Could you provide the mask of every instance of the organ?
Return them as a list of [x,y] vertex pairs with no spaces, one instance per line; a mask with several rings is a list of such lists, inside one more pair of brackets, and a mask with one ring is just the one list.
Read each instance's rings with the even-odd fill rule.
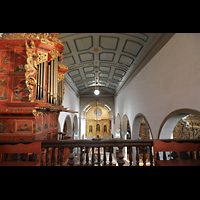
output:
[[4,32],[0,39],[0,140],[36,140],[53,139],[57,138],[58,130],[58,117],[60,111],[67,111],[62,105],[64,90],[64,73],[68,71],[68,67],[62,64],[63,58],[63,43],[57,38],[59,34],[55,33],[13,33],[5,34]]

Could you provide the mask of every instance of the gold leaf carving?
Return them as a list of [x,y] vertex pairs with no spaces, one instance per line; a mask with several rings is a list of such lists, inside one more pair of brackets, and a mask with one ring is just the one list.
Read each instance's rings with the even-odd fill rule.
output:
[[52,49],[54,50],[49,51],[50,56],[51,54],[51,59],[49,60],[53,60],[59,56],[60,56],[59,50],[58,52],[56,49]]
[[32,103],[34,101],[33,98],[33,89],[37,82],[35,78],[35,73],[37,69],[37,55],[35,53],[35,45],[33,40],[28,44],[26,40],[26,48],[27,60],[27,64],[25,66],[26,71],[25,75],[26,81],[26,85],[29,91],[29,99]]

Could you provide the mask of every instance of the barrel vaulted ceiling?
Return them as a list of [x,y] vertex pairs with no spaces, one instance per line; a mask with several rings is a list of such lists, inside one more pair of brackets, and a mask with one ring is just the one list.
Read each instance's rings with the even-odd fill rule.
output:
[[65,75],[65,79],[77,93],[81,94],[85,91],[90,88],[94,88],[97,80],[100,91],[105,88],[113,94],[117,92],[124,84],[133,72],[136,71],[138,63],[146,56],[152,46],[160,35],[161,34],[155,33],[60,33],[58,38],[63,42],[64,46],[63,54],[64,56],[63,64],[68,65],[69,71]]

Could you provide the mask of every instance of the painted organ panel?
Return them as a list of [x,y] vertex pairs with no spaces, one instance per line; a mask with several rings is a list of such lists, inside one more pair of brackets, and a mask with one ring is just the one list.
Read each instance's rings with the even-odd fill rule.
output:
[[3,34],[0,40],[0,139],[7,139],[11,140],[19,138],[20,139],[45,139],[50,135],[53,137],[57,135],[58,131],[58,120],[59,112],[67,110],[62,106],[63,94],[63,85],[64,73],[68,71],[68,67],[62,64],[63,56],[63,43],[57,39],[58,34],[38,33],[11,33],[7,34]]

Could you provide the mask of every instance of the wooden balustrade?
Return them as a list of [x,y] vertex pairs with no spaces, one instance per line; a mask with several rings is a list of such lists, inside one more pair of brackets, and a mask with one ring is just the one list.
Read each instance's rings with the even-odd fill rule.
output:
[[[41,161],[41,166],[115,166],[119,166],[128,165],[126,160],[126,164],[124,159],[125,153],[125,147],[127,147],[126,149],[128,164],[130,166],[154,166],[153,144],[153,140],[129,140],[113,139],[111,140],[45,140],[41,141],[42,146]],[[34,141],[20,141],[16,142],[12,141],[0,141],[0,145],[9,144],[25,143],[24,144],[32,143]],[[200,140],[172,140],[161,140],[167,142],[174,141],[182,143],[183,142],[200,143]],[[199,159],[199,151],[196,154]],[[163,158],[166,159],[165,152]]]
[[[115,139],[111,140],[44,140],[40,142],[42,142],[41,165],[44,166],[89,166],[116,166],[114,165],[123,166],[124,164],[124,147],[127,147],[127,152],[129,160],[129,164],[130,166],[134,165],[139,166],[139,153],[143,152],[143,166],[146,166],[146,150],[148,149],[150,152],[150,164],[152,167],[153,163],[152,149],[153,141],[151,140],[147,140],[143,141],[137,140],[124,140]],[[25,143],[23,144],[34,142],[32,141],[22,141],[18,142],[0,141],[0,145],[4,144],[8,144]],[[77,152],[75,157],[75,151]]]

